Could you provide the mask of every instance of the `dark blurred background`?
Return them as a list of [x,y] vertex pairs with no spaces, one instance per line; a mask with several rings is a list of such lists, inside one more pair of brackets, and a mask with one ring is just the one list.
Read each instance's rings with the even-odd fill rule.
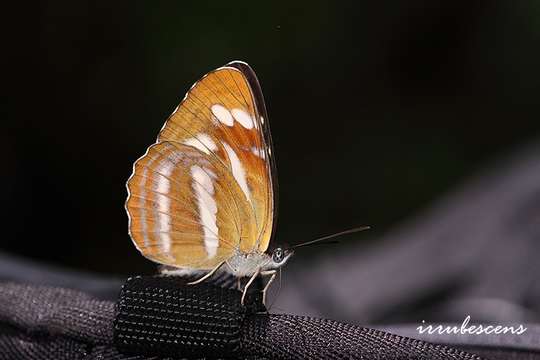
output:
[[[359,225],[372,225],[371,241],[400,222],[412,218],[444,194],[515,149],[538,139],[540,110],[537,99],[540,82],[540,3],[536,1],[447,1],[419,0],[398,2],[239,1],[231,2],[83,2],[61,1],[31,5],[13,1],[4,11],[2,55],[4,62],[2,80],[4,91],[0,132],[2,250],[39,260],[104,273],[128,274],[154,271],[155,266],[138,254],[127,235],[127,218],[123,207],[126,196],[125,184],[133,163],[155,139],[163,123],[195,80],[205,73],[234,59],[247,61],[257,72],[265,95],[274,138],[281,192],[277,240],[292,243]],[[310,260],[298,255],[298,264]],[[368,239],[359,235],[350,242]]]

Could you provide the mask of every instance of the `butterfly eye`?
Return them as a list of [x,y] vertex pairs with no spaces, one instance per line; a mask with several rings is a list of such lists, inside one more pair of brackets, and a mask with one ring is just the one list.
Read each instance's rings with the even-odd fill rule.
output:
[[277,248],[273,251],[272,260],[276,263],[280,263],[283,261],[283,257],[284,253],[282,249],[281,248]]

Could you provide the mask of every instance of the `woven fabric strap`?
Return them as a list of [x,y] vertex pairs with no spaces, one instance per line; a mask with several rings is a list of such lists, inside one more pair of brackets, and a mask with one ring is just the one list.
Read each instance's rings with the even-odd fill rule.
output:
[[239,291],[206,284],[186,285],[186,279],[169,276],[155,276],[153,277],[136,277],[128,279],[122,289],[117,306],[114,335],[117,346],[123,351],[139,354],[169,356],[181,354],[186,357],[209,357],[218,354],[223,357],[230,357],[239,352],[243,324],[248,310],[254,311],[256,300],[250,295],[248,308],[240,304]]
[[251,295],[245,306],[240,305],[241,292],[207,284],[187,285],[180,277],[132,277],[124,285],[118,302],[114,330],[114,337],[117,348],[124,353],[136,355],[194,358],[332,359],[336,358],[368,359],[480,359],[478,356],[456,349],[390,334],[381,331],[360,327],[329,320],[290,315],[277,315],[261,314],[260,297]]

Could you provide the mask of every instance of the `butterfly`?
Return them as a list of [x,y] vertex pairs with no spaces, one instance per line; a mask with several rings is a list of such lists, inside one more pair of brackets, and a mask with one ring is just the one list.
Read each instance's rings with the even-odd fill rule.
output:
[[285,264],[293,253],[291,248],[276,247],[270,254],[268,249],[274,235],[277,216],[277,177],[268,117],[259,81],[251,67],[244,62],[234,61],[205,75],[193,85],[161,129],[156,142],[148,148],[145,154],[134,163],[132,175],[127,182],[128,196],[126,205],[129,221],[129,234],[136,247],[146,258],[175,270],[167,272],[175,274],[205,274],[191,285],[211,277],[216,271],[224,271],[238,278],[249,278],[244,288],[241,300],[243,305],[247,289],[259,275],[269,277],[263,291],[263,303],[266,303],[266,293],[279,268]]

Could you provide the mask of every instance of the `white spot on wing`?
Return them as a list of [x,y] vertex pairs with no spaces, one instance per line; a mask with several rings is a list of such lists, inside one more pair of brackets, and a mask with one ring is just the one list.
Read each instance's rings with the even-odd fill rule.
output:
[[251,149],[251,152],[262,159],[266,158],[265,157],[265,152],[261,149],[255,146],[254,145]]
[[162,160],[159,164],[156,171],[163,176],[157,176],[158,180],[156,191],[167,194],[170,188],[170,182],[168,178],[171,174],[174,169],[174,165],[167,160]]
[[214,193],[214,186],[210,177],[202,168],[197,165],[191,166],[191,174],[194,180],[193,183],[194,194],[198,205],[201,223],[203,226],[203,239],[208,258],[212,258],[216,255],[219,244],[217,237],[218,232],[217,221],[217,204],[213,195]]
[[214,116],[222,123],[228,126],[233,126],[234,122],[233,116],[232,115],[228,109],[223,106],[219,104],[215,104],[211,106],[211,110]]
[[183,142],[185,144],[194,147],[203,152],[207,154],[210,154],[210,152],[217,150],[217,146],[211,138],[211,137],[206,134],[202,133],[200,133],[194,138],[187,139],[187,140]]
[[174,164],[167,159],[163,159],[158,165],[156,170],[161,176],[157,175],[158,181],[156,191],[160,194],[156,194],[156,198],[159,208],[159,212],[156,212],[158,220],[157,222],[159,227],[157,230],[161,241],[163,252],[168,253],[170,252],[171,242],[170,234],[169,233],[171,229],[170,224],[170,199],[162,194],[169,194],[170,186],[170,181],[168,178],[172,173],[174,169]]
[[157,210],[160,212],[168,212],[170,208],[170,198],[162,194],[156,193],[155,192],[155,196],[157,204]]
[[234,117],[244,128],[248,129],[252,129],[254,125],[253,121],[251,117],[247,112],[242,109],[234,108],[231,112]]
[[201,143],[203,143],[209,150],[213,151],[217,150],[217,146],[210,137],[206,134],[200,133],[202,134],[198,134],[197,137]]
[[251,198],[249,189],[247,183],[246,173],[244,168],[239,158],[235,152],[230,146],[230,145],[224,142],[223,144],[226,151],[229,157],[231,162],[232,170],[233,175],[236,180],[249,201],[251,202]]
[[141,223],[141,232],[143,237],[144,243],[147,247],[149,244],[147,223],[146,200],[146,188],[145,188],[148,177],[147,178],[150,166],[156,161],[158,154],[153,154],[149,156],[150,160],[148,161],[146,165],[143,169],[142,176],[143,180],[140,184],[140,203],[141,211],[140,209]]

